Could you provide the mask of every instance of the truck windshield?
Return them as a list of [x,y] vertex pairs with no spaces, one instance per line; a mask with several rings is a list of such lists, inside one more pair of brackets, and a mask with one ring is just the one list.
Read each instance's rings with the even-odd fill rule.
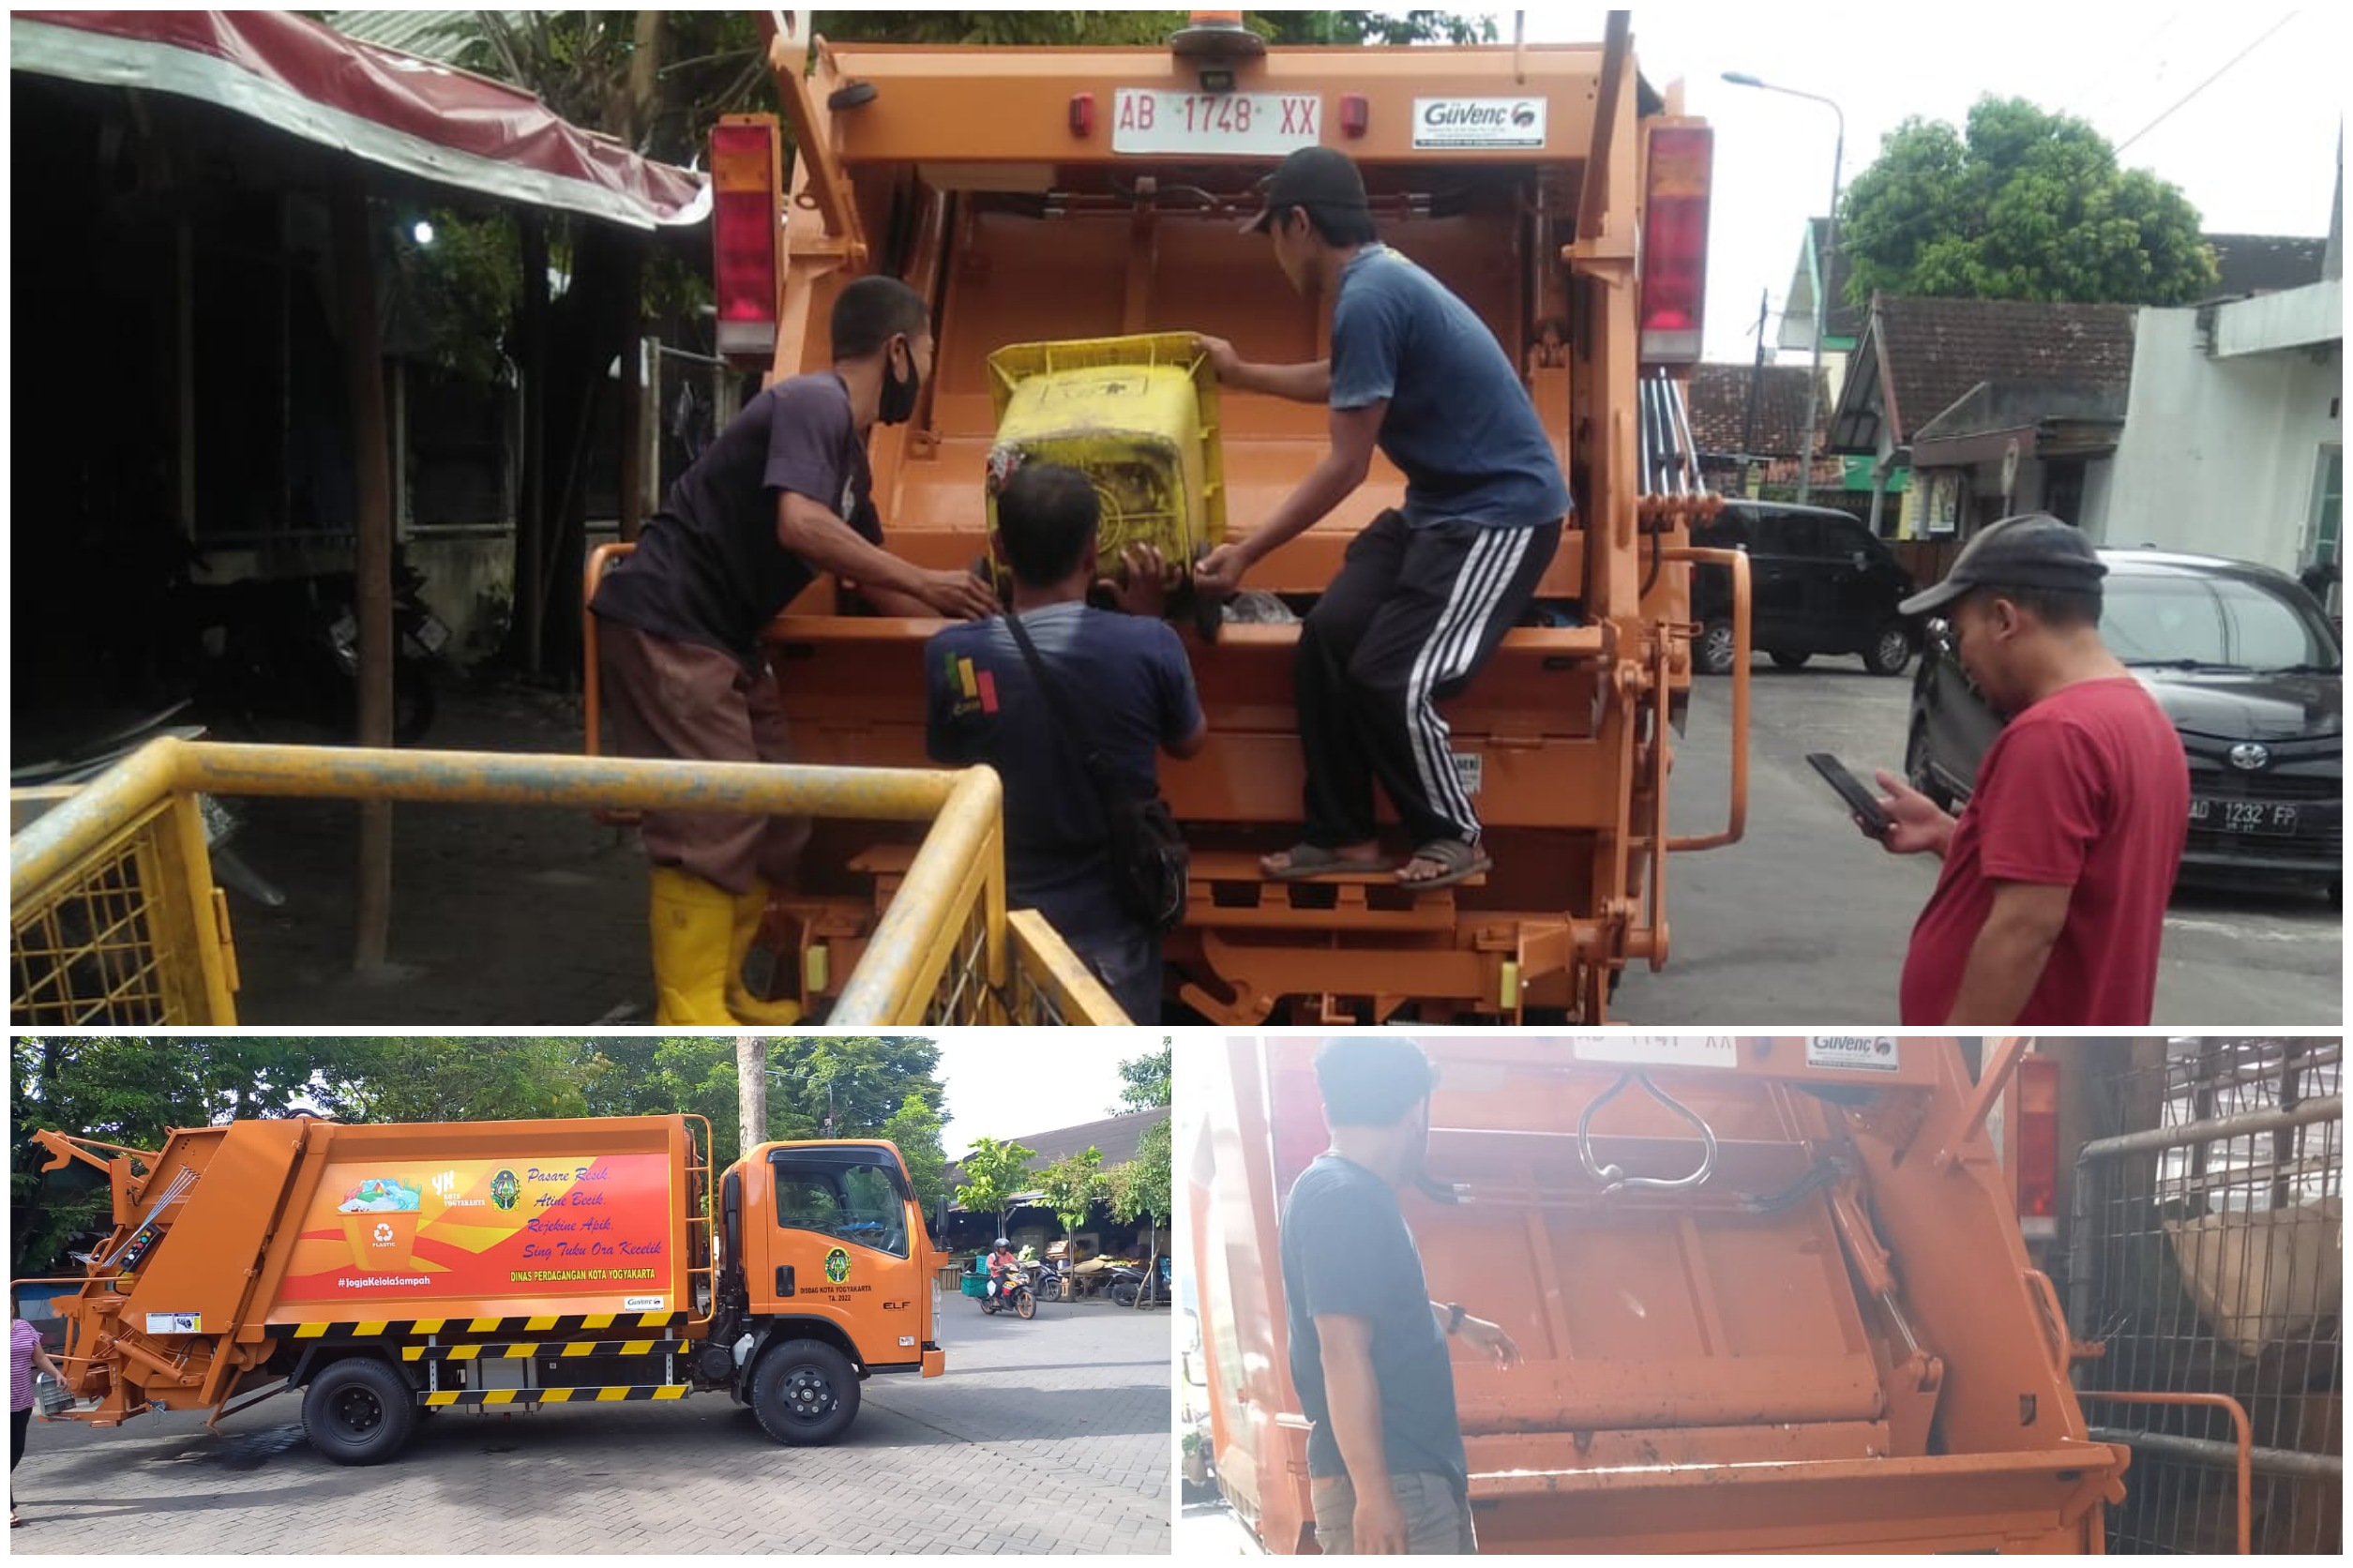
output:
[[782,1229],[810,1231],[902,1259],[911,1255],[903,1177],[894,1162],[881,1153],[832,1150],[803,1153],[778,1152],[773,1158],[778,1225]]

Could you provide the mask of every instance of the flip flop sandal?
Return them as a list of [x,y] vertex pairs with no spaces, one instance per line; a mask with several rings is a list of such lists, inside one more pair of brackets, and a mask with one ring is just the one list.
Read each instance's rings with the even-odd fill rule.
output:
[[1416,890],[1435,890],[1450,887],[1492,868],[1492,859],[1473,845],[1455,840],[1435,840],[1417,849],[1411,858],[1434,862],[1444,867],[1439,875],[1410,880],[1401,874],[1397,880],[1399,886]]
[[1395,870],[1396,862],[1387,857],[1352,858],[1340,856],[1330,849],[1302,842],[1284,852],[1290,863],[1282,869],[1263,872],[1269,880],[1279,882],[1304,881],[1338,874],[1381,873]]

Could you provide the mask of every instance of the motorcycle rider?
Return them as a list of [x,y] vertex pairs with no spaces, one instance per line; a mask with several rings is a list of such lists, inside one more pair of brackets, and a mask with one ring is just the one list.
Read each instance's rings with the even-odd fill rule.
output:
[[1011,1249],[1009,1239],[1001,1236],[995,1241],[992,1252],[988,1259],[989,1291],[993,1297],[1006,1289],[1019,1271],[1018,1259]]

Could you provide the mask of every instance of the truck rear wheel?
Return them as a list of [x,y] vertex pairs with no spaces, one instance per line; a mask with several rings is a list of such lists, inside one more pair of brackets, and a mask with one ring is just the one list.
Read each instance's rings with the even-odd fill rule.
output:
[[860,1388],[854,1366],[841,1352],[819,1340],[802,1339],[780,1344],[762,1358],[753,1382],[751,1405],[761,1426],[774,1440],[790,1445],[811,1446],[831,1442],[840,1437],[853,1421],[860,1402]]
[[385,1463],[399,1454],[413,1431],[416,1410],[413,1390],[398,1371],[383,1361],[364,1356],[336,1362],[311,1380],[303,1403],[303,1424],[310,1443],[329,1460],[345,1466]]

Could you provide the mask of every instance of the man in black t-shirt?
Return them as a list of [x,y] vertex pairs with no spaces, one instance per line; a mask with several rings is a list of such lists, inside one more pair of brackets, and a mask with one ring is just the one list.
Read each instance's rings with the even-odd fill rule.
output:
[[1462,1337],[1504,1368],[1519,1364],[1518,1348],[1499,1325],[1470,1316],[1460,1304],[1433,1302],[1396,1194],[1424,1183],[1433,1072],[1417,1043],[1395,1035],[1335,1038],[1317,1054],[1316,1069],[1332,1146],[1299,1176],[1284,1204],[1279,1231],[1291,1377],[1311,1426],[1307,1453],[1318,1542],[1323,1553],[1475,1553],[1448,1336]]
[[[993,593],[970,572],[924,570],[883,550],[865,445],[873,424],[906,421],[934,353],[928,309],[919,294],[896,279],[868,276],[845,286],[832,309],[833,369],[775,383],[754,398],[677,482],[628,556],[604,576],[589,605],[599,620],[598,662],[613,750],[624,756],[777,763],[791,760],[783,712],[758,635],[820,572],[835,573],[885,615],[973,617],[995,609]],[[652,867],[652,944],[660,1024],[796,1023],[798,1007],[754,999],[739,974],[775,884],[790,882],[808,832],[807,820],[712,812],[647,811],[641,833]]]

